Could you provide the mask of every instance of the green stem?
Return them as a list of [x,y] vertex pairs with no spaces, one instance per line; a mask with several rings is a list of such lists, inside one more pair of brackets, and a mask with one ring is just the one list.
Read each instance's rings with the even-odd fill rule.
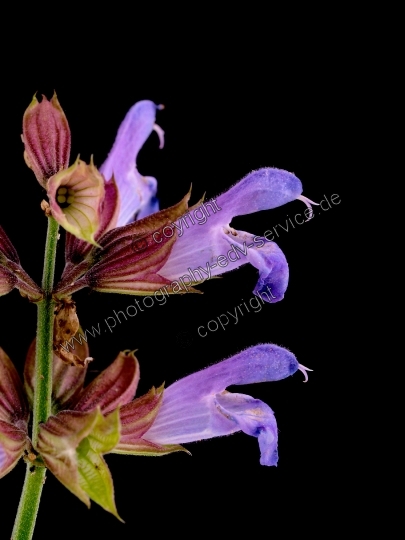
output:
[[[59,225],[51,216],[48,220],[48,228],[46,241],[42,285],[44,299],[38,303],[37,335],[36,341],[35,385],[33,419],[32,443],[35,449],[37,443],[39,426],[41,422],[46,422],[51,413],[52,377],[53,337],[54,312],[55,304],[52,295]],[[29,472],[32,465],[27,467],[27,471],[11,540],[31,540],[33,533],[41,495],[46,469],[36,466],[33,473]]]
[[28,540],[32,538],[34,530],[37,515],[46,472],[46,467],[36,467],[34,472],[31,472],[32,465],[27,464],[26,474],[23,489],[11,538],[13,540]]

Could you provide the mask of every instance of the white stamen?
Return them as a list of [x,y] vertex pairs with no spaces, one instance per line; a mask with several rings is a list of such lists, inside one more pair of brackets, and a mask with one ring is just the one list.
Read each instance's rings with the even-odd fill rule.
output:
[[304,202],[304,203],[311,211],[310,215],[307,219],[306,221],[307,221],[311,220],[314,216],[313,210],[311,206],[311,204],[319,206],[319,203],[315,203],[315,202],[302,195],[300,195],[296,198],[298,199]]
[[307,371],[313,371],[313,370],[304,366],[300,364],[299,363],[298,368],[302,373],[303,373],[305,378],[304,383],[308,381],[308,376]]
[[158,134],[159,140],[160,142],[159,147],[161,150],[164,146],[164,130],[159,126],[155,123],[153,126],[153,130]]

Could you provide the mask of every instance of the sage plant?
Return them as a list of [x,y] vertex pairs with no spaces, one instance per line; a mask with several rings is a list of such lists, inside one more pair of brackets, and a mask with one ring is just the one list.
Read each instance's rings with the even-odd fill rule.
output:
[[[288,349],[267,343],[254,344],[238,354],[180,380],[168,387],[153,387],[144,395],[136,396],[141,368],[133,350],[118,351],[116,359],[88,385],[83,384],[91,358],[86,342],[70,350],[63,346],[79,332],[80,324],[73,295],[81,289],[136,295],[196,293],[201,282],[249,263],[259,270],[254,294],[270,290],[273,301],[281,301],[288,286],[289,271],[285,255],[272,240],[230,227],[231,218],[281,206],[298,198],[308,206],[307,220],[312,217],[311,201],[302,195],[302,183],[293,173],[273,168],[254,170],[224,193],[209,201],[201,200],[189,207],[191,191],[170,208],[159,211],[155,178],[142,176],[136,166],[137,154],[152,131],[156,131],[162,148],[164,144],[164,132],[156,123],[156,112],[162,108],[149,101],[138,102],[130,110],[121,125],[111,152],[99,168],[78,158],[70,165],[71,132],[65,115],[55,94],[51,100],[33,98],[23,117],[24,157],[46,195],[39,210],[48,221],[42,284],[36,284],[22,268],[19,257],[6,232],[0,226],[0,296],[16,288],[29,301],[38,305],[37,335],[28,350],[24,371],[20,376],[6,352],[0,348],[0,477],[10,473],[20,458],[26,462],[26,475],[12,536],[13,540],[27,540],[32,538],[46,472],[50,471],[60,482],[87,506],[92,500],[121,520],[114,499],[113,480],[103,455],[110,453],[144,456],[160,456],[187,450],[182,444],[241,431],[258,439],[261,465],[276,466],[278,459],[278,431],[274,413],[267,404],[248,395],[228,392],[228,386],[281,380],[301,370],[307,380],[307,370]],[[65,230],[65,266],[59,281],[54,276],[60,226]]]

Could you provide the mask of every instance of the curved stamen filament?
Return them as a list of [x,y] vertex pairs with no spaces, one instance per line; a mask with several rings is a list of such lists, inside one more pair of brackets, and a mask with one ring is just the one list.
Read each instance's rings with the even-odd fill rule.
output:
[[153,129],[157,134],[158,135],[160,144],[159,145],[159,149],[162,149],[164,146],[164,131],[160,126],[155,123],[153,126]]
[[308,381],[308,376],[307,371],[314,371],[311,369],[306,367],[301,364],[299,364],[298,367],[299,370],[303,373],[305,378],[304,383]]
[[312,210],[311,204],[319,206],[319,203],[317,203],[309,199],[303,195],[300,195],[296,198],[304,202],[305,205],[309,208],[311,212],[309,217],[305,220],[308,221],[314,217],[313,208]]

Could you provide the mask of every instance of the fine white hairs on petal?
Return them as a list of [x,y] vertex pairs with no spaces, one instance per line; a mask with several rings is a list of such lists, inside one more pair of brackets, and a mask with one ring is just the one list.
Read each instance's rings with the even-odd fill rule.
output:
[[303,373],[305,378],[304,383],[308,381],[308,376],[307,371],[314,371],[311,369],[306,367],[301,364],[299,364],[298,367],[299,370]]
[[319,203],[315,203],[315,202],[302,195],[300,195],[296,198],[298,199],[304,202],[304,203],[311,211],[310,215],[307,219],[306,221],[307,221],[311,220],[314,216],[313,210],[311,206],[311,204],[319,206]]
[[162,149],[164,146],[164,131],[160,126],[155,123],[153,126],[153,129],[158,135],[160,143],[159,145],[159,149]]

